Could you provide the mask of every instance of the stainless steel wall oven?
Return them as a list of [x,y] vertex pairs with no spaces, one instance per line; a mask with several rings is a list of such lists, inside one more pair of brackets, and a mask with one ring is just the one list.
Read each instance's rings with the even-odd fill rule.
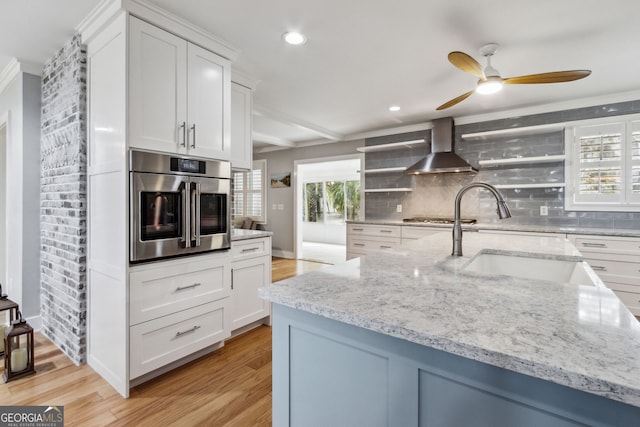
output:
[[229,162],[210,160],[131,150],[130,158],[130,261],[134,263],[216,250],[224,250],[230,248],[230,203],[231,199],[230,188],[231,168]]

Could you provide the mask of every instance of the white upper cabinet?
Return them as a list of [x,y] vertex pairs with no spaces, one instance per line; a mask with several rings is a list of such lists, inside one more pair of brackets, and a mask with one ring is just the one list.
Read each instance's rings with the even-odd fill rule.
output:
[[187,154],[201,157],[228,160],[230,155],[230,63],[225,59],[185,40],[131,16],[130,20],[129,81],[129,146],[139,148],[172,153]]
[[252,90],[242,85],[232,82],[231,87],[231,160],[233,169],[239,169],[250,170],[252,166]]

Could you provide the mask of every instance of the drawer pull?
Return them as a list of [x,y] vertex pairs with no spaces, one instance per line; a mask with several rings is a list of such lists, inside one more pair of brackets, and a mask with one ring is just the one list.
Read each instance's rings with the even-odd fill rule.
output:
[[362,247],[366,245],[359,243],[358,243],[354,243],[354,246],[357,246]]
[[381,233],[391,233],[394,231],[390,230],[380,230]]
[[248,248],[242,249],[242,253],[244,253],[256,251],[260,249],[259,247],[255,247],[251,248]]
[[602,266],[591,266],[591,268],[595,271],[606,271],[607,269],[606,267]]
[[202,285],[201,283],[192,283],[194,284],[183,286],[179,286],[176,288],[176,292],[189,289],[195,288]]
[[363,231],[363,228],[352,228],[352,231]]
[[382,249],[390,249],[393,247],[389,246],[381,245],[379,247]]
[[585,247],[592,247],[605,248],[607,247],[606,244],[602,243],[596,243],[584,242],[581,244]]
[[180,337],[187,334],[192,333],[201,328],[201,326],[197,325],[189,329],[188,330],[176,332],[175,338],[176,337]]

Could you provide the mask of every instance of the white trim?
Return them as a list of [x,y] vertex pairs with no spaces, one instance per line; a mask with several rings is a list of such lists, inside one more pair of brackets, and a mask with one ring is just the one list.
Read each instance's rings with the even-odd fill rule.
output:
[[269,135],[253,131],[252,134],[252,140],[272,144],[277,146],[281,146],[291,148],[296,147],[296,144],[294,142],[281,138],[276,137]]
[[293,258],[297,260],[302,251],[302,233],[298,231],[302,229],[302,204],[300,198],[302,191],[302,180],[298,178],[299,174],[298,169],[299,165],[330,162],[335,161],[356,159],[360,160],[360,210],[362,218],[365,211],[365,200],[363,188],[364,180],[363,166],[365,162],[364,154],[351,154],[318,158],[294,160],[293,173],[293,181],[294,195],[293,199],[295,221],[294,222],[294,249]]
[[614,94],[583,98],[567,101],[546,104],[535,106],[476,115],[464,116],[455,119],[455,124],[460,125],[524,116],[567,110],[614,103],[633,101],[640,99],[640,90],[636,90]]
[[33,328],[34,332],[41,332],[42,328],[42,319],[40,315],[39,314],[35,316],[28,317],[25,319],[29,325]]
[[277,257],[289,259],[296,259],[295,254],[294,252],[286,251],[279,249],[272,249],[272,256]]
[[82,43],[86,44],[117,16],[119,11],[123,10],[141,19],[215,53],[233,62],[237,59],[239,52],[227,41],[159,7],[144,0],[102,0],[76,28],[81,35]]
[[232,82],[248,88],[254,91],[261,80],[256,78],[245,72],[232,67],[231,74],[231,80]]
[[13,289],[9,289],[9,250],[10,252],[8,234],[8,212],[7,205],[8,197],[7,176],[9,157],[10,152],[9,147],[11,137],[10,132],[10,111],[7,111],[0,115],[0,131],[4,128],[5,138],[5,142],[4,147],[0,147],[0,150],[4,150],[4,164],[0,164],[4,171],[4,178],[5,188],[0,189],[0,197],[4,198],[3,202],[5,211],[4,214],[5,223],[0,223],[0,227],[4,228],[5,243],[0,241],[0,244],[4,244],[4,276],[0,276],[0,283],[4,284],[3,293],[9,294],[13,293]]
[[0,94],[7,88],[20,73],[20,64],[14,56],[0,73]]

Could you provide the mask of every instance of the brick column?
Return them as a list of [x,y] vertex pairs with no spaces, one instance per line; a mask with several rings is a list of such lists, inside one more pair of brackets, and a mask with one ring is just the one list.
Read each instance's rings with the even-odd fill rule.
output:
[[80,37],[77,33],[45,66],[42,78],[41,157],[41,193],[40,202],[41,220],[41,312],[43,333],[77,364],[86,363],[86,150],[86,47],[80,44]]

